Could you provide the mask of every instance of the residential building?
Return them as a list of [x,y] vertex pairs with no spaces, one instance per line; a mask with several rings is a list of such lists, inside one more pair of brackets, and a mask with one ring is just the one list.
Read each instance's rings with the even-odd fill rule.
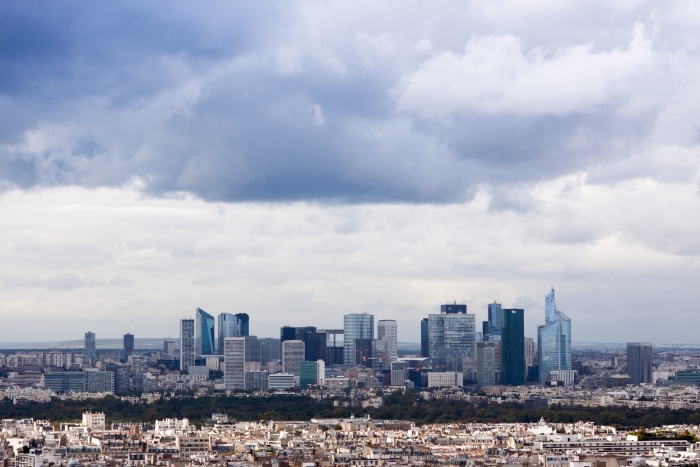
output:
[[106,429],[105,422],[105,413],[98,413],[86,412],[82,414],[82,425],[88,428],[95,430],[100,430],[104,431]]
[[374,340],[374,316],[366,313],[360,314],[350,314],[344,315],[344,364],[349,366],[356,365],[357,359],[355,341],[359,339],[365,339]]
[[428,387],[463,387],[463,372],[428,372]]
[[44,385],[46,389],[49,389],[57,393],[71,391],[75,392],[80,391],[85,391],[85,372],[53,372],[44,374]]
[[86,392],[93,392],[114,393],[114,373],[110,371],[101,371],[93,369],[85,371],[86,380],[85,387]]

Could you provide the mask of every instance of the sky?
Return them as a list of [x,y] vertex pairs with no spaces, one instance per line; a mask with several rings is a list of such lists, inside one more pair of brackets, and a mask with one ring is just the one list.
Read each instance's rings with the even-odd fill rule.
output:
[[555,287],[558,308],[572,319],[573,341],[697,343],[700,272],[700,14],[699,2],[495,0],[491,1],[217,2],[0,2],[0,342],[79,339],[88,329],[104,339],[130,332],[139,337],[177,337],[179,320],[200,307],[213,314],[246,312],[251,316],[251,334],[276,337],[282,324],[340,329],[343,314],[367,312],[379,319],[397,319],[400,341],[419,342],[421,320],[444,303],[466,303],[480,325],[490,301],[525,309],[526,335],[536,338],[536,325],[544,323],[544,296]]

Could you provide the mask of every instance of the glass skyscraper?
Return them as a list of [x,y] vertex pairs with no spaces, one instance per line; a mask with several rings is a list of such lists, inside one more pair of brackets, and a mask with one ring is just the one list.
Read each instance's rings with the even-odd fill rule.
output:
[[344,361],[345,365],[351,366],[356,364],[356,348],[355,341],[358,339],[374,339],[374,316],[366,313],[360,314],[352,314],[344,315]]
[[524,309],[502,309],[500,322],[501,332],[501,383],[508,385],[521,385],[525,383],[525,357],[524,352],[525,348],[524,329]]
[[430,314],[428,320],[428,356],[432,359],[439,359],[441,349],[445,349],[453,352],[461,358],[468,357],[474,358],[475,328],[475,315],[471,314],[466,314],[466,307],[463,308],[464,312],[452,313]]
[[195,362],[195,319],[182,319],[180,322],[180,369],[183,374],[187,374],[189,366],[194,366]]
[[197,308],[195,315],[195,351],[197,356],[206,355],[212,355],[216,354],[214,340],[214,334],[215,318],[204,310]]
[[249,315],[245,313],[237,313],[235,316],[237,317],[240,323],[241,336],[249,336]]
[[84,357],[90,364],[89,360],[96,360],[96,340],[95,333],[88,332],[85,333],[84,348]]
[[242,331],[242,324],[240,320],[237,316],[230,313],[220,313],[218,316],[218,329],[217,350],[219,354],[224,354],[224,339],[228,337],[236,337],[243,336]]
[[426,358],[429,357],[429,319],[424,317],[421,321],[421,356]]
[[571,337],[571,320],[563,313],[556,309],[554,288],[545,298],[545,325],[538,327],[538,355],[540,383],[543,384],[549,379],[551,371],[560,370],[572,370]]
[[377,339],[385,342],[382,346],[390,359],[391,363],[398,360],[397,342],[397,322],[394,320],[378,320]]
[[133,354],[134,348],[134,335],[129,333],[128,333],[123,336],[123,341],[124,351],[125,357],[129,357],[128,356]]

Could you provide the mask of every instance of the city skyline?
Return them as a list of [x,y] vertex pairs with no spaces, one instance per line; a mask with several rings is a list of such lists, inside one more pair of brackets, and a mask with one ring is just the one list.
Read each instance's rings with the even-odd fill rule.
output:
[[[365,312],[397,321],[403,341],[418,342],[420,331],[413,324],[446,303],[467,304],[480,326],[490,302],[525,311],[525,336],[535,337],[544,304],[542,291],[556,285],[562,310],[575,319],[573,341],[696,343],[692,326],[678,327],[677,322],[694,323],[700,293],[700,199],[700,100],[696,91],[700,6],[687,2],[546,1],[446,2],[439,8],[417,2],[317,3],[303,1],[245,4],[215,1],[206,8],[186,3],[84,5],[5,2],[0,6],[2,80],[0,84],[0,291],[0,342],[78,339],[88,330],[100,335],[178,336],[178,320],[195,309],[253,316],[248,334],[266,336],[285,324],[337,328],[342,315]],[[665,309],[674,309],[675,320],[659,319]]]

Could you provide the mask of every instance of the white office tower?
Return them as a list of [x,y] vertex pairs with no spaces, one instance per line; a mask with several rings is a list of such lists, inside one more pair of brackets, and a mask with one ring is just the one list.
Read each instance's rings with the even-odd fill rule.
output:
[[344,364],[348,366],[354,366],[357,362],[358,357],[356,354],[356,340],[361,339],[365,339],[374,340],[374,316],[366,313],[360,314],[352,314],[344,315]]
[[[397,341],[397,321],[393,320],[379,320],[378,323],[377,336],[378,340],[384,341],[384,348],[391,362],[395,362],[398,360]],[[386,365],[386,368],[390,368],[390,365]]]
[[180,322],[180,369],[183,374],[187,373],[190,366],[194,366],[195,362],[195,319],[182,319]]
[[245,390],[245,346],[246,342],[244,337],[230,337],[224,339],[224,381],[226,390]]
[[283,373],[291,374],[295,376],[300,376],[300,365],[305,359],[305,345],[303,341],[299,340],[289,340],[282,343],[282,369]]

